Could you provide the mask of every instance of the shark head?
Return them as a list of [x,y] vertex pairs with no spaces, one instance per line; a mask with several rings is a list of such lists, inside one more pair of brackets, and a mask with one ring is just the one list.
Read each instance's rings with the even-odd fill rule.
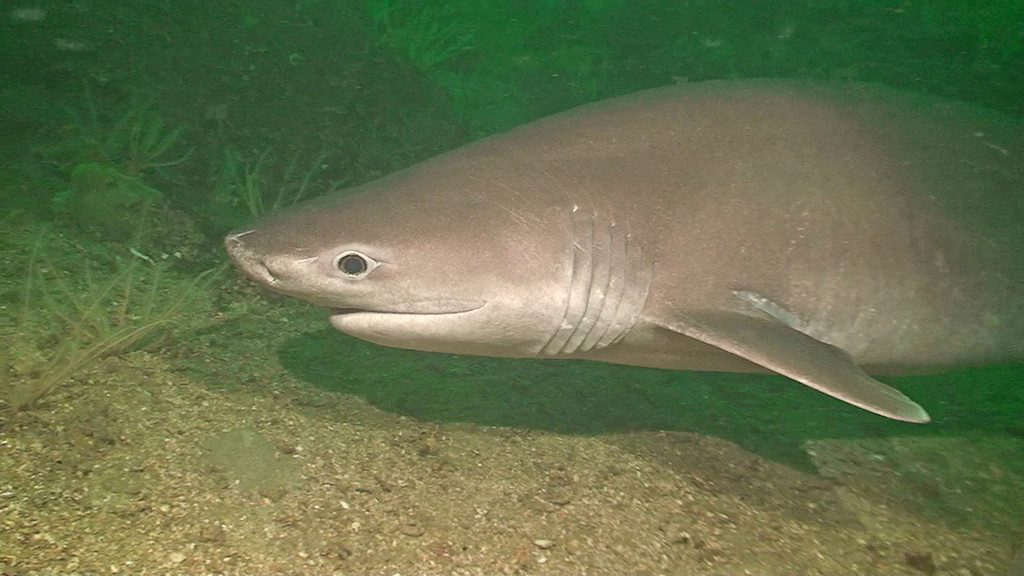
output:
[[529,356],[538,353],[558,330],[566,309],[572,277],[573,239],[564,221],[571,221],[571,208],[522,211],[507,194],[493,192],[498,183],[463,178],[432,164],[393,175],[344,195],[321,199],[226,236],[226,248],[235,266],[267,289],[329,308],[331,324],[347,334],[379,344],[430,351],[502,356]]

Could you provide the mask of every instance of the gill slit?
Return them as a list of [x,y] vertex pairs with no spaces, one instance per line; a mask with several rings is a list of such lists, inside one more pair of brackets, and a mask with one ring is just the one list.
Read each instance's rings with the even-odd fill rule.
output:
[[574,208],[571,227],[572,267],[565,310],[558,328],[538,353],[547,356],[563,355],[600,349],[620,341],[632,328],[644,307],[651,283],[653,267],[639,243],[620,226],[609,220]]

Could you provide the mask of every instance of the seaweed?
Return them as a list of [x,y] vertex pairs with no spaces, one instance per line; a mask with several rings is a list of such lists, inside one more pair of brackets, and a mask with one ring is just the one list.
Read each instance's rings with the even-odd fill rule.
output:
[[[250,216],[258,218],[284,207],[292,205],[311,196],[311,184],[315,175],[321,171],[329,154],[321,151],[308,165],[301,162],[302,153],[295,153],[282,169],[272,148],[267,148],[254,159],[247,161],[237,149],[229,146],[225,148],[218,181],[213,194],[222,201],[244,207]],[[346,185],[348,179],[330,183],[327,193]]]
[[225,266],[205,271],[182,283],[169,272],[173,263],[157,261],[133,249],[124,257],[115,258],[107,267],[86,261],[75,275],[65,274],[45,255],[54,243],[47,229],[39,234],[30,255],[21,298],[22,309],[18,323],[19,332],[35,340],[41,350],[50,349],[49,357],[37,375],[16,385],[9,385],[4,400],[15,412],[30,409],[42,398],[75,375],[89,369],[102,358],[153,345],[172,327],[183,309]]
[[111,120],[106,119],[97,108],[88,84],[86,84],[80,106],[64,108],[70,121],[59,129],[59,137],[51,144],[40,151],[45,161],[65,173],[71,173],[80,163],[100,163],[108,165],[131,177],[140,177],[184,162],[193,150],[170,157],[180,143],[184,129],[183,125],[169,125],[156,110],[153,98],[140,94],[131,96],[123,111]]
[[474,31],[466,25],[465,20],[457,17],[455,6],[446,3],[430,5],[398,0],[367,0],[367,9],[379,32],[379,43],[387,46],[402,56],[420,70],[428,73],[448,64],[462,52],[474,47]]

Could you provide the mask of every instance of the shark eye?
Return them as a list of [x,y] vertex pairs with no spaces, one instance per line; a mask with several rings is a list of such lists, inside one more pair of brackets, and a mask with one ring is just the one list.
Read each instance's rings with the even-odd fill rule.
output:
[[370,272],[376,266],[376,262],[357,252],[353,252],[349,251],[341,254],[336,258],[335,263],[336,268],[349,277],[356,278],[364,276]]

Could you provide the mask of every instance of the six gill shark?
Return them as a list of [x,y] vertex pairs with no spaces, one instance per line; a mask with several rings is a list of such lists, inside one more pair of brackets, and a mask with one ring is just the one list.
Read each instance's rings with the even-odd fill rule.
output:
[[869,86],[822,86],[794,82],[744,81],[691,84],[646,91],[580,107],[479,141],[342,194],[320,199],[227,236],[226,247],[236,267],[268,289],[330,308],[330,322],[341,331],[378,344],[429,351],[508,357],[577,358],[670,369],[775,372],[859,407],[900,421],[925,422],[930,418],[922,407],[867,373],[938,370],[956,365],[1024,359],[1024,125],[974,108]]

